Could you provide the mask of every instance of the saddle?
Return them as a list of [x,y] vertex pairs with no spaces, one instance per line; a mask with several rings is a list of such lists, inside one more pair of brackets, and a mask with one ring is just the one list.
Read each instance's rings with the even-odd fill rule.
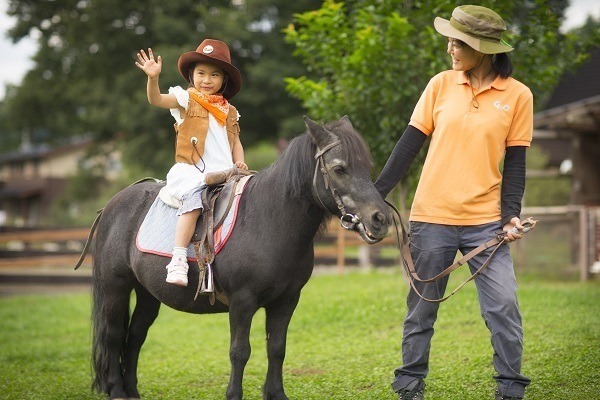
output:
[[[214,183],[203,190],[201,196],[203,210],[197,221],[195,230],[191,240],[198,260],[199,272],[199,279],[198,286],[194,300],[200,295],[208,295],[211,305],[215,302],[215,286],[211,264],[213,263],[215,256],[214,233],[224,222],[232,206],[235,197],[243,188],[246,182],[252,175],[246,174],[242,177],[240,173],[228,177],[229,181]],[[157,196],[166,204],[177,209],[181,206],[181,201],[172,197],[162,188]]]

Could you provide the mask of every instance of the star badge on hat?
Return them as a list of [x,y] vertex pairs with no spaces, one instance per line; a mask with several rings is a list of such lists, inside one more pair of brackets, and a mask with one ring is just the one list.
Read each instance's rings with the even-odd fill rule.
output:
[[202,51],[203,53],[208,54],[212,53],[214,50],[213,46],[212,45],[208,45],[204,47]]

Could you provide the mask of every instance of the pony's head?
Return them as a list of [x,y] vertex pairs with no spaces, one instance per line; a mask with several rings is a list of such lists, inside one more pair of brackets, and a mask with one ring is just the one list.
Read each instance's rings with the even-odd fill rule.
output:
[[356,230],[367,243],[375,243],[387,235],[391,220],[389,209],[375,188],[371,178],[372,158],[364,141],[352,125],[350,119],[346,116],[337,121],[331,122],[323,126],[314,122],[308,116],[304,118],[312,144],[312,169],[311,186],[312,200],[323,209],[340,218],[343,226],[348,229]]

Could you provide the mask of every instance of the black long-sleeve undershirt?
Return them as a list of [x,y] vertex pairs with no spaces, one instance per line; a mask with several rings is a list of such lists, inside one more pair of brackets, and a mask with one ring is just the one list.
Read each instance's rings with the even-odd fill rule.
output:
[[403,177],[408,170],[417,155],[423,146],[423,145],[428,136],[409,124],[405,131],[396,144],[381,173],[375,182],[375,186],[379,193],[385,198],[390,191],[394,188]]
[[512,146],[506,148],[503,172],[502,177],[501,204],[501,215],[502,227],[514,217],[520,217],[522,200],[525,188],[526,156],[526,151],[527,147],[523,146]]

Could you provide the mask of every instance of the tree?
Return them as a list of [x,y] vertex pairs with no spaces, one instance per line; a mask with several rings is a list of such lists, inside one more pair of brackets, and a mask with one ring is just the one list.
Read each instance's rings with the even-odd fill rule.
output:
[[[300,100],[313,117],[329,120],[347,114],[368,143],[378,167],[382,167],[408,122],[412,110],[429,79],[436,73],[448,68],[448,58],[445,52],[447,40],[434,30],[432,23],[435,15],[449,17],[456,4],[452,1],[429,0],[417,1],[393,0],[371,0],[340,2],[333,0],[326,0],[319,10],[296,15],[295,22],[286,29],[286,39],[295,46],[295,55],[302,59],[310,74],[287,79],[288,91]],[[497,0],[481,2],[501,14],[511,29],[506,38],[516,49],[511,55],[516,68],[515,77],[528,85],[534,93],[539,108],[565,70],[585,55],[585,47],[576,47],[577,36],[572,34],[560,34],[559,29],[568,2],[564,0],[547,0],[527,1]],[[418,171],[412,171],[413,180]]]
[[234,62],[242,72],[244,83],[242,90],[233,102],[240,111],[244,146],[260,140],[271,140],[296,134],[301,127],[302,110],[299,101],[286,95],[284,76],[302,73],[301,61],[291,57],[292,47],[284,41],[281,29],[290,23],[293,13],[317,7],[322,3],[315,0],[288,1],[284,0],[182,0],[167,2],[160,0],[66,0],[46,1],[10,0],[8,14],[17,17],[18,22],[8,33],[14,41],[35,32],[39,38],[39,49],[34,58],[35,66],[26,74],[22,84],[10,90],[0,109],[0,114],[10,116],[3,128],[12,139],[3,142],[13,146],[22,130],[30,131],[34,141],[56,143],[66,138],[91,133],[101,142],[118,138],[124,152],[123,160],[133,168],[146,170],[148,174],[163,176],[173,161],[173,120],[169,113],[149,106],[145,94],[145,76],[134,66],[135,54],[139,49],[151,47],[164,59],[161,88],[185,84],[176,67],[178,56],[186,51],[194,50],[204,37],[218,38],[229,44]]

